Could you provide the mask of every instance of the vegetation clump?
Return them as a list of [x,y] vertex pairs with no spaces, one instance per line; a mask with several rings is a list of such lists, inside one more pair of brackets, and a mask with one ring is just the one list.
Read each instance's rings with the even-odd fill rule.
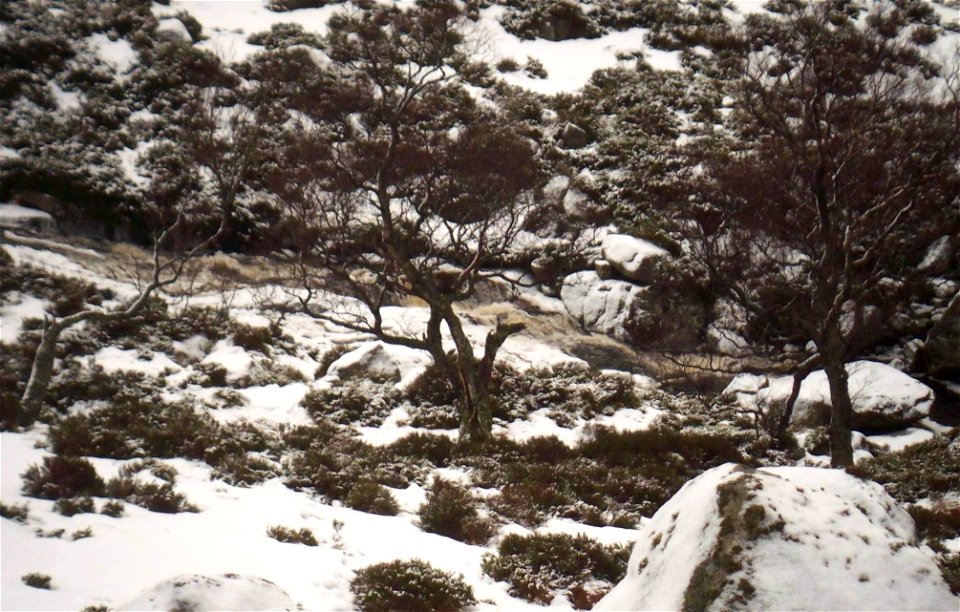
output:
[[363,612],[393,612],[398,610],[452,612],[460,611],[476,603],[472,588],[459,577],[435,568],[420,560],[415,559],[407,561],[400,560],[372,565],[358,571],[350,585],[356,607]]
[[301,544],[308,546],[318,546],[318,542],[311,530],[306,528],[294,529],[278,525],[267,528],[267,535],[279,542]]
[[426,501],[419,510],[420,526],[425,531],[438,534],[471,544],[485,544],[494,533],[493,523],[488,519],[481,517],[477,509],[478,502],[466,487],[438,477],[434,480]]
[[490,553],[483,558],[483,571],[496,580],[509,582],[511,594],[532,602],[549,605],[558,594],[564,596],[579,609],[588,609],[625,576],[630,547],[619,545],[604,546],[583,535],[573,536],[567,534],[529,535],[510,534],[501,541],[496,555]]

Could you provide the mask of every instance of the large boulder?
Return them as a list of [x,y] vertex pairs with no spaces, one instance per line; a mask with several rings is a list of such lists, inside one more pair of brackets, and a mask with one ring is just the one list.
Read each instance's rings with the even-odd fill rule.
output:
[[610,234],[604,238],[601,247],[602,257],[612,265],[615,270],[625,278],[639,283],[648,284],[653,281],[663,260],[668,256],[668,252],[662,248],[648,241],[624,234]]
[[925,344],[921,353],[925,362],[927,372],[932,376],[946,380],[960,380],[960,294],[957,294],[941,317],[929,331]]
[[144,592],[133,600],[118,608],[122,610],[158,611],[175,610],[188,610],[196,612],[226,610],[295,610],[299,609],[286,592],[275,584],[262,578],[226,574],[218,576],[208,576],[192,574],[179,576],[162,582]]
[[604,280],[594,271],[580,271],[564,278],[560,296],[564,305],[573,318],[587,330],[612,336],[623,341],[629,341],[632,336],[630,329],[631,320],[636,316],[643,288],[624,281],[614,280]]
[[[847,364],[848,386],[853,408],[853,427],[859,429],[887,429],[900,428],[928,416],[934,400],[934,393],[929,387],[888,365],[867,361],[857,361]],[[829,386],[825,371],[817,370],[810,374],[802,383],[790,423],[797,426],[825,425],[829,423],[831,406]],[[793,376],[770,378],[769,385],[756,393],[756,400],[762,409],[779,411],[783,407],[792,390]]]
[[725,610],[729,609],[796,610],[957,610],[960,600],[951,593],[929,549],[917,547],[913,520],[878,484],[853,477],[844,471],[802,467],[765,468],[754,470],[727,463],[687,483],[641,530],[623,580],[595,606],[593,610]]
[[399,382],[401,378],[401,370],[398,362],[384,344],[380,342],[369,342],[341,356],[328,367],[326,374],[338,376],[341,380],[359,379],[366,379],[378,382]]

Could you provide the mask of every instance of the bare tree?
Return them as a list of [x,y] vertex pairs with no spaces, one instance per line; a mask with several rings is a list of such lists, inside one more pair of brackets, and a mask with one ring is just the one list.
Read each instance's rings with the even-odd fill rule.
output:
[[804,376],[817,367],[826,370],[831,400],[830,445],[833,465],[850,466],[852,409],[845,364],[884,333],[891,315],[912,296],[917,263],[933,238],[957,230],[960,213],[957,166],[960,149],[960,104],[940,77],[955,67],[936,64],[923,47],[938,35],[935,14],[904,10],[896,3],[874,2],[869,12],[854,2],[781,2],[781,16],[750,16],[743,35],[754,44],[736,88],[731,149],[706,163],[706,197],[717,212],[711,227],[697,226],[702,257],[724,292],[748,313],[750,336],[781,345],[789,343],[812,348],[795,376],[793,392],[779,424],[784,429]]
[[[190,262],[220,244],[232,230],[237,216],[238,202],[253,171],[262,160],[265,135],[253,111],[242,105],[224,106],[214,92],[197,89],[166,141],[159,145],[147,165],[154,175],[145,195],[154,208],[154,217],[161,230],[155,234],[149,272],[144,279],[137,278],[138,289],[135,296],[116,308],[88,307],[67,316],[45,315],[43,331],[20,404],[21,425],[29,425],[39,417],[53,372],[58,341],[64,331],[83,322],[102,323],[129,318],[139,313],[153,297],[184,278]],[[207,177],[191,175],[187,167],[204,171]],[[208,186],[209,197],[203,198],[205,181]]]
[[[482,280],[499,274],[489,269],[498,265],[520,231],[530,190],[538,179],[533,146],[516,134],[497,112],[478,104],[459,83],[466,60],[460,52],[462,11],[454,2],[434,2],[406,12],[377,6],[360,12],[340,14],[331,19],[325,48],[334,63],[322,77],[324,92],[302,128],[311,135],[310,148],[298,145],[309,180],[285,185],[298,251],[292,263],[303,291],[298,294],[301,309],[312,316],[399,345],[427,351],[459,394],[462,437],[477,441],[489,437],[492,418],[489,386],[496,354],[508,337],[522,329],[522,324],[500,321],[476,350],[454,305],[470,297]],[[413,297],[427,308],[426,329],[414,330],[393,325],[384,317],[388,306]]]

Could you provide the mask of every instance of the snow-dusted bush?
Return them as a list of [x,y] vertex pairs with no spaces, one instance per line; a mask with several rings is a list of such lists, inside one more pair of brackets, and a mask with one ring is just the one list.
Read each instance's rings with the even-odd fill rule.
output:
[[450,462],[455,451],[456,443],[450,436],[415,432],[407,435],[397,440],[384,448],[385,453],[397,460],[424,461],[435,467],[446,467]]
[[318,542],[310,529],[305,528],[295,529],[278,525],[269,527],[266,532],[268,536],[280,542],[288,543],[303,544],[307,546],[317,546]]
[[471,544],[485,544],[494,533],[494,524],[489,520],[480,516],[477,509],[478,501],[467,488],[459,484],[438,477],[433,480],[431,489],[424,504],[419,509],[420,526],[425,531],[438,534]]
[[263,46],[269,50],[295,45],[305,45],[320,48],[322,43],[319,37],[314,33],[305,31],[301,24],[281,22],[273,24],[269,31],[255,32],[246,39],[249,44]]
[[123,459],[138,457],[180,457],[203,460],[207,449],[223,436],[215,420],[206,413],[199,413],[187,402],[166,402],[158,397],[128,397],[122,395],[103,407],[87,412],[68,416],[51,426],[49,433],[50,442],[56,453]]
[[435,568],[420,560],[414,559],[407,561],[396,561],[372,565],[358,571],[350,586],[355,598],[355,606],[363,612],[392,612],[397,610],[449,612],[456,612],[476,603],[472,588],[459,577]]
[[95,512],[95,508],[93,500],[87,496],[63,498],[56,501],[54,505],[54,510],[64,516],[68,517],[83,513],[91,513]]
[[881,483],[892,496],[902,503],[913,503],[927,497],[938,498],[950,493],[960,493],[960,433],[955,428],[950,435],[937,436],[927,441],[909,446],[899,452],[887,454],[865,461],[850,470],[858,475]]
[[16,504],[10,505],[0,502],[0,517],[6,518],[19,523],[24,523],[27,521],[29,514],[29,507],[25,504]]
[[52,589],[51,582],[52,578],[48,575],[35,572],[31,572],[22,576],[21,578],[22,582],[28,586],[35,588],[50,590]]
[[42,465],[33,464],[22,474],[24,495],[54,500],[85,495],[98,496],[103,494],[105,485],[90,461],[82,457],[56,455],[44,457]]
[[119,518],[125,513],[125,506],[122,501],[115,500],[111,500],[104,503],[100,511],[101,514],[114,518]]
[[311,390],[303,398],[302,405],[315,420],[325,419],[343,425],[356,424],[370,426],[378,426],[397,404],[400,396],[394,389],[392,384],[382,384],[364,380],[347,381],[328,389]]
[[588,609],[625,576],[630,551],[627,546],[600,544],[584,535],[573,536],[566,534],[536,534],[525,536],[510,534],[501,541],[496,555],[490,553],[483,558],[483,571],[496,580],[510,582],[512,595],[548,606],[557,595],[563,595],[579,609]]
[[368,480],[359,480],[350,489],[343,501],[346,506],[359,511],[380,515],[393,516],[399,513],[399,506],[391,493],[382,485],[376,482]]
[[166,482],[161,484],[139,480],[125,475],[109,480],[106,487],[106,492],[108,496],[120,499],[154,512],[164,513],[199,512],[198,508],[189,502],[184,495],[175,491],[172,483]]

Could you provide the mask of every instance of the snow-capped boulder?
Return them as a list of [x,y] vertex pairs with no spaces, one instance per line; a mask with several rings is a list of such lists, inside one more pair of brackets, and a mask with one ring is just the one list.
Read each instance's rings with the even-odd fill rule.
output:
[[187,28],[181,20],[177,18],[172,17],[159,20],[156,30],[157,33],[174,39],[189,43],[192,42],[192,38]]
[[167,610],[213,611],[222,610],[294,610],[298,609],[287,593],[275,584],[262,578],[227,574],[216,576],[207,576],[193,574],[179,576],[162,582],[144,592],[133,600],[118,608],[124,610],[158,611]]
[[668,256],[668,252],[660,247],[648,241],[622,234],[610,234],[604,238],[601,247],[601,254],[624,278],[641,283],[648,283],[652,281],[661,261]]
[[581,271],[565,277],[561,291],[561,300],[568,311],[586,330],[606,334],[625,341],[630,339],[628,326],[637,309],[639,299],[643,291],[641,287],[620,280],[603,280],[597,273],[590,271]]
[[942,274],[950,270],[954,267],[957,238],[948,235],[940,237],[929,246],[921,262],[918,266],[918,270],[922,271],[929,274]]
[[691,480],[645,524],[634,547],[626,577],[595,606],[593,610],[717,610],[738,609],[783,610],[957,610],[960,599],[952,595],[929,549],[917,547],[913,519],[876,483],[859,479],[840,470],[800,467],[750,469],[727,463]]
[[4,228],[9,227],[17,229],[25,229],[42,233],[50,233],[55,226],[55,222],[53,218],[49,213],[33,208],[26,207],[15,204],[0,203],[0,228]]
[[362,378],[380,382],[399,382],[401,378],[401,371],[399,363],[384,344],[380,342],[369,342],[341,356],[330,365],[326,374],[336,376],[343,380]]
[[[909,376],[885,364],[867,361],[857,361],[847,364],[848,386],[853,408],[853,427],[858,428],[898,428],[928,416],[934,399],[934,393],[930,388]],[[829,386],[825,371],[817,370],[810,374],[802,383],[791,420],[792,424],[803,426],[826,425],[829,421],[831,404]],[[759,390],[755,398],[762,408],[780,410],[792,392],[793,376],[771,378],[767,387]]]

